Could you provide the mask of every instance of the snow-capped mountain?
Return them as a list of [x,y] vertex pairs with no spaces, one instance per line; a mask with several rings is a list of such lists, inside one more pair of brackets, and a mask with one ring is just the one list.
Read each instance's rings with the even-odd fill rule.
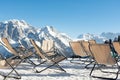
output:
[[29,38],[29,34],[30,36],[32,32],[32,34],[36,34],[36,29],[35,31],[34,27],[31,26],[24,21],[22,19],[21,21],[17,20],[8,20],[10,21],[0,22],[0,35],[1,37],[5,37],[10,38],[16,41],[20,40],[18,39],[23,39],[23,38],[28,36]]
[[30,47],[31,46],[29,40],[31,38],[35,40],[36,42],[40,43],[39,46],[42,42],[42,40],[47,39],[52,39],[55,43],[55,44],[60,50],[61,51],[65,54],[63,55],[69,56],[71,55],[69,51],[70,51],[69,48],[69,41],[73,40],[72,39],[64,33],[61,33],[56,30],[51,26],[48,26],[41,28],[34,27],[30,25],[23,20],[19,20],[13,19],[15,20],[4,21],[6,22],[0,22],[0,37],[6,37],[10,39],[11,39],[17,43],[18,42],[19,42],[24,46],[26,47]]
[[[42,41],[42,40],[47,39],[52,39],[55,43],[56,47],[62,52],[63,52],[63,54],[67,56],[71,56],[73,54],[69,45],[69,41],[73,40],[70,37],[64,33],[61,33],[56,30],[53,26],[48,26],[40,28],[36,27],[34,27],[23,20],[19,20],[13,19],[15,20],[4,21],[6,22],[0,22],[0,37],[6,37],[8,38],[10,43],[14,46],[15,46],[19,43],[27,48],[31,47],[31,43],[29,41],[30,38],[34,39],[39,46],[41,45]],[[106,40],[111,39],[113,40],[116,36],[117,38],[119,34],[120,36],[120,33],[115,33],[109,32],[105,33],[106,32],[99,34],[92,34],[88,33],[79,35],[78,38],[80,40],[88,40],[93,39],[97,41],[98,43],[102,43]],[[2,49],[5,48],[1,46],[4,46],[0,44],[0,50],[3,51],[7,51]],[[4,55],[6,55],[5,53]]]
[[78,39],[85,40],[89,40],[93,39],[97,41],[98,43],[102,43],[106,40],[112,39],[113,41],[116,37],[117,39],[119,34],[120,36],[120,33],[116,33],[108,32],[104,32],[100,34],[92,34],[88,33],[79,35],[78,38]]

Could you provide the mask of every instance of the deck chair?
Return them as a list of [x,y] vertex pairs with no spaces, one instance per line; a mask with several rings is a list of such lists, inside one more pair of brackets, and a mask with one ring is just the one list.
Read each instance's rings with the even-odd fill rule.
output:
[[9,42],[7,38],[1,38],[1,39],[4,44],[3,45],[13,54],[17,56],[19,56],[20,59],[25,59],[23,60],[27,59],[33,55],[33,52],[32,51],[21,47],[16,47],[20,49],[19,50],[18,52],[17,49],[13,48],[11,44]]
[[114,54],[112,56],[116,57],[116,59],[117,57],[119,62],[120,60],[120,43],[118,42],[114,42],[112,43],[113,47],[113,50]]
[[96,44],[96,41],[94,40],[91,40],[87,41],[81,42],[81,44],[85,52],[89,57],[87,62],[88,62],[90,63],[86,65],[85,68],[89,68],[87,67],[92,64],[94,62],[93,57],[93,55],[90,49],[90,44]]
[[55,44],[54,46],[54,41],[52,40],[43,40],[42,45],[41,47],[44,52],[47,52],[45,53],[49,56],[55,55],[55,52],[53,51],[56,51]]
[[[22,61],[16,58],[19,57],[14,55],[8,58],[4,57],[0,52],[0,69],[4,69],[2,68],[7,69],[11,70],[11,71],[5,74],[0,73],[1,76],[5,78],[3,80],[7,79],[8,78],[12,78],[21,79],[21,77],[17,71],[16,72],[16,68],[21,62]],[[13,72],[15,72],[15,75],[12,75]],[[0,41],[0,43],[1,43],[1,42]]]
[[[120,71],[120,66],[118,64],[117,59],[111,56],[111,50],[109,44],[91,44],[90,47],[92,54],[93,52],[94,60],[94,65],[92,69],[91,68],[90,76],[97,78],[106,79],[107,79],[111,80],[112,79],[116,80],[118,76],[119,71]],[[102,77],[104,76],[102,75],[103,76],[98,76],[94,74],[93,76],[93,70],[94,72],[96,65],[100,67],[97,67],[96,69],[102,71],[103,73],[107,73],[116,74],[115,78]],[[112,69],[114,66],[117,70],[118,69],[116,72],[105,71],[101,70],[103,69],[103,65],[102,67],[103,64],[105,68],[106,66],[105,70],[106,69],[110,68],[111,65]]]
[[81,44],[85,52],[88,56],[92,56],[91,51],[90,53],[89,44],[91,44],[87,41],[83,41],[85,42],[81,42]]
[[34,65],[35,67],[35,63],[28,58],[31,57],[33,54],[34,53],[28,50],[24,50],[26,49],[23,50],[22,48],[20,52],[19,52],[15,49],[12,47],[7,38],[1,38],[2,42],[1,43],[10,51],[8,52],[12,52],[10,53],[17,57],[14,58],[21,60],[20,61],[18,65],[22,62],[27,62]]
[[[31,44],[33,45],[35,49],[37,54],[42,58],[40,59],[44,59],[43,63],[42,61],[41,64],[37,65],[38,66],[45,63],[49,63],[47,65],[49,64],[50,65],[45,68],[39,71],[37,70],[35,70],[36,73],[40,73],[45,70],[46,70],[51,67],[54,66],[55,66],[61,70],[65,72],[66,72],[58,63],[66,59],[66,57],[62,55],[57,54],[57,56],[52,56],[52,57],[47,54],[48,53],[50,53],[48,52],[46,52],[43,50],[41,49],[43,48],[38,47],[38,46],[33,39],[30,39]],[[50,52],[51,53],[51,50]]]
[[118,42],[113,42],[113,46],[115,50],[118,54],[119,57],[120,55],[120,43]]
[[82,42],[81,43],[81,44],[84,50],[88,56],[92,57],[93,56],[90,50],[90,44],[96,44],[96,41],[94,40],[90,40]]
[[[88,61],[86,60],[90,57],[89,56],[84,49],[82,45],[83,44],[81,43],[85,41],[72,41],[70,42],[69,43],[73,52],[76,56],[79,56],[79,60],[83,62],[84,63]],[[77,63],[79,62],[74,62],[74,59],[73,61],[74,57],[73,59],[69,61],[72,63]]]
[[[12,57],[5,59],[7,58],[4,58],[0,53],[0,69],[4,69],[2,68],[7,69],[11,69],[11,71],[9,73],[5,74],[0,73],[1,76],[5,78],[2,80],[8,79],[6,78],[10,78],[21,79],[21,77],[19,73],[17,72],[15,68],[20,64],[18,63],[22,63],[21,62],[19,59],[15,59],[16,56],[12,56]],[[14,71],[15,73],[15,75],[11,75]]]

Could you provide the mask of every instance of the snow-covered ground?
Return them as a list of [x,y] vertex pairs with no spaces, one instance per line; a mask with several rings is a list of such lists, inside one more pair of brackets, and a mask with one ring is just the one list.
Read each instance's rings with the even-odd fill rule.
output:
[[[65,60],[61,62],[60,61],[60,65],[66,70],[66,73],[61,71],[57,69],[52,69],[56,67],[54,67],[50,69],[48,69],[40,73],[36,73],[34,72],[32,66],[33,68],[33,66],[27,63],[24,63],[20,64],[20,66],[16,69],[22,77],[20,80],[100,80],[102,79],[94,78],[90,77],[89,74],[91,70],[91,66],[90,69],[86,69],[84,68],[84,64],[76,64],[70,63],[70,59],[66,59],[68,60]],[[0,73],[4,73],[3,72],[5,73],[10,70],[8,69],[0,69]],[[46,66],[45,65],[37,67],[37,69],[41,69]],[[101,75],[103,73],[97,72],[94,73],[97,74]],[[17,79],[9,78],[6,80],[15,80]],[[107,77],[112,76],[111,74],[107,74]],[[0,76],[0,80],[1,80],[4,78]],[[35,63],[37,60],[33,59]],[[120,79],[120,76],[117,78]]]

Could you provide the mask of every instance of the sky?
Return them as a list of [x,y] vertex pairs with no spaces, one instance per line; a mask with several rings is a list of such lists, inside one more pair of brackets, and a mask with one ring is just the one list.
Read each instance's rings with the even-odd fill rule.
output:
[[104,32],[120,32],[120,0],[0,0],[0,21],[4,21],[13,19],[24,20],[29,24],[33,26],[38,27],[52,26],[58,31],[66,34],[73,38],[76,38],[78,35],[86,33],[98,34]]

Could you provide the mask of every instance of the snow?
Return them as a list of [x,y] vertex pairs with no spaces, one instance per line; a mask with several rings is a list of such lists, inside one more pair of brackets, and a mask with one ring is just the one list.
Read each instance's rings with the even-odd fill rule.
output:
[[46,26],[46,27],[48,31],[48,33],[52,34],[52,36],[56,37],[58,33],[56,33],[55,29],[51,26]]
[[95,42],[102,43],[106,40],[112,39],[113,41],[114,39],[114,38],[118,37],[119,34],[120,36],[120,33],[116,33],[108,32],[104,32],[100,34],[94,34],[88,33],[80,34],[78,37],[78,39],[86,40],[90,40],[93,39],[97,41]]
[[3,22],[7,24],[11,22],[15,25],[21,27],[22,29],[29,28],[29,25],[23,20],[12,19],[12,20],[7,21]]
[[[61,67],[66,70],[66,73],[59,70],[55,69],[55,67],[53,67],[50,69],[48,69],[40,73],[35,73],[33,69],[33,66],[31,64],[25,63],[25,62],[19,65],[16,69],[22,77],[22,79],[20,80],[100,80],[102,79],[94,78],[90,77],[89,74],[93,65],[90,67],[90,69],[85,69],[84,66],[85,66],[84,64],[80,64],[70,63],[71,58],[70,60],[70,58],[61,62],[60,63]],[[0,72],[5,73],[9,71],[11,69],[0,69]],[[41,69],[45,67],[45,65],[37,67],[37,69]],[[97,71],[97,72],[94,73],[97,74],[100,76],[101,74],[103,77],[103,74]],[[109,75],[105,75],[108,77],[112,77],[115,75],[107,74]],[[37,62],[37,60],[35,59],[31,59],[35,62]],[[0,76],[0,80],[1,80],[4,78]],[[7,80],[12,80],[10,79],[12,78],[8,78]],[[120,76],[117,78],[120,79]],[[15,79],[11,79],[13,80],[15,80]],[[79,62],[81,61],[76,61]]]

